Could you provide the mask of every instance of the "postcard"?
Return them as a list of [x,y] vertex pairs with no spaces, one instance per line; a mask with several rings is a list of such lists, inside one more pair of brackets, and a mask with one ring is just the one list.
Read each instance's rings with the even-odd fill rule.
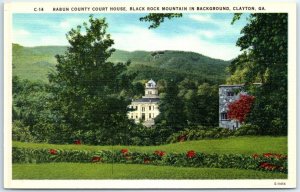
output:
[[260,3],[256,4],[238,3],[215,3],[127,2],[60,3],[5,3],[5,21],[4,78],[5,82],[4,179],[5,188],[26,189],[187,189],[212,188],[296,188],[296,5],[292,3]]

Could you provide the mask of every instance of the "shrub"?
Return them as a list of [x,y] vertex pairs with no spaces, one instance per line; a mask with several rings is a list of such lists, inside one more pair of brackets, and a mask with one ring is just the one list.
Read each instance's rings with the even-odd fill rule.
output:
[[221,127],[212,128],[200,126],[198,127],[192,127],[192,129],[185,129],[182,131],[177,132],[172,134],[167,140],[168,143],[182,142],[188,140],[196,140],[207,139],[220,138],[224,138],[235,135],[234,134],[234,131],[226,128],[219,128]]
[[166,165],[173,166],[196,167],[226,168],[249,169],[287,173],[287,155],[267,153],[260,155],[256,154],[252,155],[230,154],[206,154],[197,152],[190,150],[185,153],[166,153],[160,150],[154,151],[153,153],[133,152],[126,149],[123,149],[119,151],[99,151],[95,152],[82,150],[70,150],[48,149],[39,149],[19,148],[13,147],[12,155],[13,159],[13,163],[39,163],[62,162],[98,163],[117,163],[140,164]]
[[16,141],[27,142],[34,142],[35,140],[33,136],[31,135],[30,130],[28,126],[24,126],[21,121],[14,121],[12,125],[12,140]]
[[235,136],[250,135],[258,135],[259,131],[259,127],[255,125],[248,124],[244,124],[246,125],[243,125],[239,128],[238,128],[234,134]]

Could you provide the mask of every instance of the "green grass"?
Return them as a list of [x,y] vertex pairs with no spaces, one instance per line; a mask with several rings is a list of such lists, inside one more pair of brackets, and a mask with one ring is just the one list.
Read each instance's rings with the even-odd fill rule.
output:
[[112,146],[99,146],[77,145],[61,145],[45,144],[31,143],[13,142],[13,147],[36,148],[53,148],[57,149],[80,150],[90,150],[94,151],[99,150],[119,150],[125,148],[129,149],[130,151],[147,152],[152,152],[156,150],[162,150],[168,152],[175,152],[179,153],[188,151],[189,150],[194,150],[198,152],[210,153],[229,154],[247,154],[251,155],[255,153],[260,154],[269,152],[274,153],[287,154],[287,137],[254,136],[252,137],[236,137],[220,139],[210,139],[194,141],[190,141],[177,143],[158,146],[122,146],[118,145]]
[[211,168],[193,168],[179,167],[161,166],[145,165],[103,164],[91,164],[69,163],[50,163],[46,164],[13,164],[13,179],[282,179],[287,178],[287,174],[266,172],[251,170],[225,169]]

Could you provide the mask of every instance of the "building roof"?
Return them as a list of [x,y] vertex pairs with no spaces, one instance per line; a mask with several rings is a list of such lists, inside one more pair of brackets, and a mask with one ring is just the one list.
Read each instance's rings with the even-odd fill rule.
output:
[[148,81],[145,85],[146,88],[156,88],[156,84],[155,81],[153,81],[152,79]]
[[140,99],[135,100],[132,102],[143,102],[147,103],[154,102],[159,102],[160,100],[160,98],[142,98]]
[[[245,85],[243,84],[234,84],[230,85],[222,84],[224,85],[219,85],[219,87],[241,87]],[[262,83],[251,83],[254,85],[262,85]]]
[[219,87],[240,87],[245,85],[243,84],[235,84],[231,85],[219,85]]
[[148,83],[152,83],[150,84],[156,85],[156,82],[152,79],[147,82]]

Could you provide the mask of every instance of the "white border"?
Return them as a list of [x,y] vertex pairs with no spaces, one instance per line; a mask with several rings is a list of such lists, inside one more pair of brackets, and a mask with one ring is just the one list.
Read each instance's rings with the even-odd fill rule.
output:
[[[54,188],[58,189],[67,188],[75,188],[80,189],[85,188],[93,189],[97,188],[106,189],[116,189],[127,188],[136,189],[171,188],[175,189],[188,188],[192,189],[199,188],[292,188],[296,187],[296,8],[295,3],[236,3],[232,4],[226,3],[185,3],[180,3],[180,6],[221,6],[253,6],[257,7],[262,6],[267,7],[266,11],[255,11],[258,12],[267,13],[286,12],[289,14],[288,21],[289,26],[288,30],[288,78],[289,82],[288,87],[288,112],[289,118],[288,141],[288,158],[289,170],[288,179],[270,180],[12,180],[11,145],[12,147],[11,134],[11,125],[12,87],[11,83],[12,77],[12,48],[11,44],[12,18],[12,13],[33,13],[33,7],[45,7],[44,11],[37,14],[52,13],[52,7],[65,6],[63,7],[82,6],[139,6],[177,6],[173,3],[149,2],[125,2],[121,4],[118,2],[113,3],[109,2],[95,3],[96,2],[82,3],[72,3],[68,2],[62,3],[56,2],[54,3],[6,3],[4,9],[4,56],[5,54],[4,63],[4,123],[5,127],[4,134],[4,152],[5,156],[4,161],[4,188],[30,188],[34,189],[49,188]],[[274,182],[285,182],[287,185],[274,185]],[[56,12],[56,14],[67,13],[77,13],[76,12]],[[205,13],[214,12],[224,12],[222,11],[205,11]],[[252,11],[240,11],[243,12],[254,12]],[[186,11],[176,11],[184,13]],[[86,13],[84,12],[77,12],[78,13]]]

